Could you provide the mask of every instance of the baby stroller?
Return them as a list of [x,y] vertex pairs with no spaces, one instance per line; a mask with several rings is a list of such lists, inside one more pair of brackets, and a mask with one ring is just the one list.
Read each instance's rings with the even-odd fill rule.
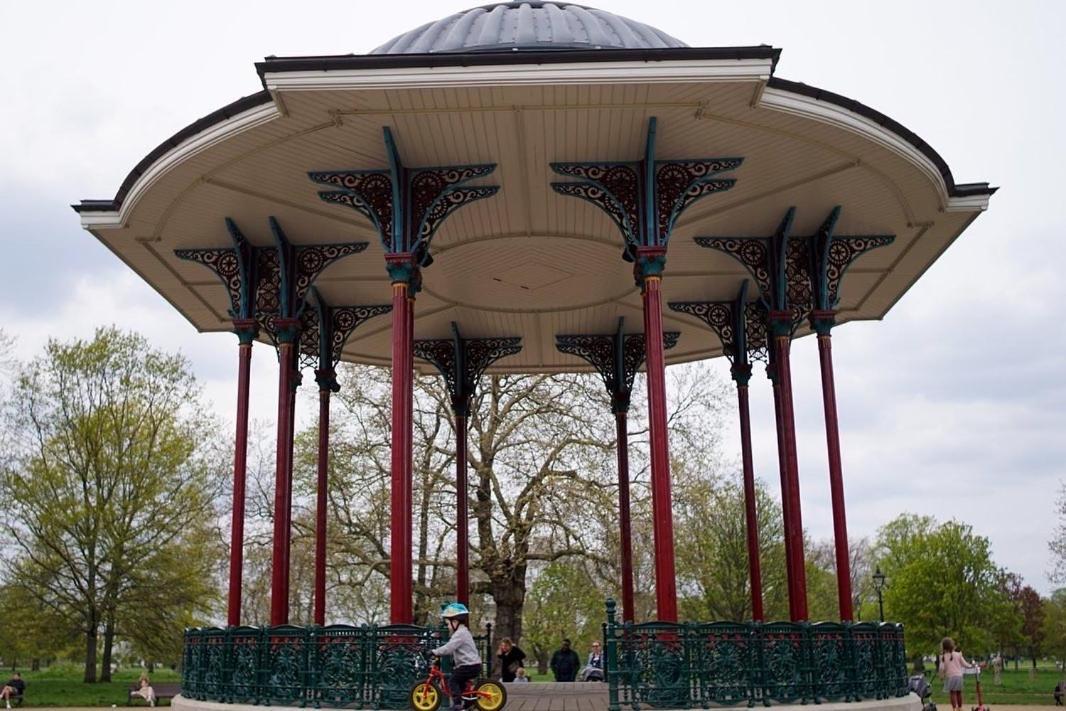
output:
[[923,711],[937,711],[937,707],[932,700],[932,687],[928,682],[923,674],[910,676],[908,682],[908,687],[910,691],[918,695],[923,705]]

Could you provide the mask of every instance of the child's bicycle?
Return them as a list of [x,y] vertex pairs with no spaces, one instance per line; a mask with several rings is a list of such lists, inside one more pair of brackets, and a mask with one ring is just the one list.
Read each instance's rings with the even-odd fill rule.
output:
[[[410,708],[416,711],[436,711],[441,705],[444,698],[451,699],[446,676],[440,669],[439,658],[434,658],[429,668],[429,675],[425,680],[416,682],[412,687],[410,693]],[[500,711],[506,703],[506,690],[501,683],[488,679],[480,678],[476,680],[469,680],[462,695],[464,709],[469,709],[475,706],[481,711]]]

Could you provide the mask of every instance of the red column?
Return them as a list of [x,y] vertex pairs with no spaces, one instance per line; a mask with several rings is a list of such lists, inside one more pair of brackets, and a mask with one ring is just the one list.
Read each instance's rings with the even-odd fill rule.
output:
[[664,351],[662,331],[662,318],[661,277],[648,275],[643,281],[642,293],[646,352],[646,367],[649,407],[649,426],[651,457],[651,471],[657,612],[658,620],[668,622],[677,622],[676,587],[672,522],[672,504],[669,455],[668,450]]
[[320,388],[319,393],[320,404],[317,470],[317,487],[314,577],[314,608],[313,615],[314,625],[325,625],[326,572],[327,501],[328,487],[329,425],[332,372],[319,370],[316,374]]
[[[295,341],[287,339],[279,341],[279,381],[276,461],[276,486],[275,490],[270,625],[288,624],[289,585],[289,534],[291,526],[291,450],[290,445],[291,433],[293,378],[295,371]],[[292,323],[288,320],[278,319],[275,323],[279,331],[288,328],[295,329],[299,322]]]
[[456,435],[456,487],[457,503],[456,526],[457,564],[456,587],[456,599],[463,604],[469,604],[469,552],[468,527],[467,457],[467,415],[457,409],[454,414]]
[[411,568],[412,519],[410,486],[411,458],[409,421],[412,410],[412,326],[413,314],[408,296],[408,284],[396,281],[393,285],[392,316],[392,408],[391,453],[390,621],[395,624],[413,623],[413,610]]
[[743,470],[746,529],[752,604],[752,619],[756,621],[764,621],[758,527],[750,423],[749,400],[747,380],[751,373],[751,367],[747,366],[746,371],[737,373],[737,389],[741,439]]
[[233,481],[233,495],[227,621],[228,626],[240,626],[242,584],[245,499],[250,369],[255,322],[234,322],[241,340],[239,351],[238,389]]
[[623,614],[623,622],[634,622],[635,608],[632,557],[632,544],[628,455],[627,412],[623,410],[615,413],[617,438],[618,492],[620,531],[621,565],[621,590]]
[[[786,555],[789,560],[792,580],[790,600],[793,621],[808,620],[806,592],[805,569],[797,454],[790,363],[790,336],[774,335],[781,410],[781,440],[784,447],[787,477],[786,485],[790,504],[785,515],[786,545]],[[785,318],[792,318],[789,313]]]
[[779,464],[779,473],[781,493],[782,518],[784,527],[786,580],[787,587],[790,619],[796,619],[795,603],[797,596],[794,590],[794,577],[792,573],[792,561],[788,554],[791,532],[787,525],[790,511],[790,492],[788,484],[788,469],[786,451],[783,432],[784,428],[782,417],[781,402],[781,391],[775,356],[773,365],[767,369],[768,375],[771,379],[775,414],[775,426]]
[[[833,313],[823,314],[819,323],[820,311],[811,316],[816,320],[826,433],[834,529],[834,536],[839,606],[841,621],[853,621],[852,596],[850,574],[849,546],[847,533],[838,425],[830,332]],[[826,326],[819,327],[820,322]]]

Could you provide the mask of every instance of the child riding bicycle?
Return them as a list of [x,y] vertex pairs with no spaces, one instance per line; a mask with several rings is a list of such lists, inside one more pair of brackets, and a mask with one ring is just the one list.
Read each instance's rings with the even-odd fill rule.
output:
[[449,604],[442,610],[441,617],[447,622],[450,633],[450,640],[444,645],[432,650],[433,655],[442,656],[453,656],[453,671],[448,680],[448,685],[453,711],[463,711],[463,700],[462,696],[468,682],[478,677],[481,672],[482,665],[480,656],[469,628],[469,611],[463,603],[454,602]]

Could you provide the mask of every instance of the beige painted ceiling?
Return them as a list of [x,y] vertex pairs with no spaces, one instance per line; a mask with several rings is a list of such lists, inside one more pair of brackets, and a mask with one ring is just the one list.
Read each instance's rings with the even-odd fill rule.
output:
[[[857,259],[843,282],[839,321],[880,318],[987,204],[987,196],[955,197],[930,160],[893,131],[840,106],[767,84],[772,67],[745,66],[701,75],[690,68],[672,80],[668,61],[653,74],[625,65],[583,76],[582,66],[554,65],[541,80],[529,66],[520,80],[489,76],[486,68],[439,82],[429,69],[383,83],[366,71],[347,77],[327,72],[265,78],[273,99],[188,136],[146,168],[115,210],[82,212],[82,223],[202,331],[229,331],[227,292],[209,269],[175,258],[174,249],[232,246],[223,219],[230,216],[254,245],[272,245],[267,219],[276,216],[294,245],[354,240],[371,242],[367,250],[336,263],[321,274],[316,286],[332,306],[388,303],[391,293],[379,239],[370,222],[350,209],[321,202],[307,171],[386,168],[382,127],[392,127],[403,162],[410,167],[489,162],[499,167],[479,184],[501,185],[499,195],[461,208],[445,222],[432,241],[434,264],[424,271],[424,288],[415,305],[415,338],[448,338],[453,320],[467,337],[521,336],[524,350],[496,363],[494,371],[569,371],[587,369],[585,362],[555,351],[555,335],[612,333],[621,315],[630,333],[641,329],[641,300],[616,227],[595,206],[551,191],[551,161],[639,160],[649,117],[658,117],[658,158],[744,157],[733,190],[704,198],[684,212],[670,241],[664,288],[665,301],[732,299],[746,273],[730,257],[695,246],[693,236],[770,235],[789,206],[797,206],[794,235],[811,234],[836,204],[843,208],[836,234],[895,234],[896,243]],[[676,363],[720,355],[721,343],[699,321],[666,310],[663,324],[682,335],[666,361]],[[383,315],[360,326],[344,349],[344,360],[385,365],[390,358],[390,318]]]

